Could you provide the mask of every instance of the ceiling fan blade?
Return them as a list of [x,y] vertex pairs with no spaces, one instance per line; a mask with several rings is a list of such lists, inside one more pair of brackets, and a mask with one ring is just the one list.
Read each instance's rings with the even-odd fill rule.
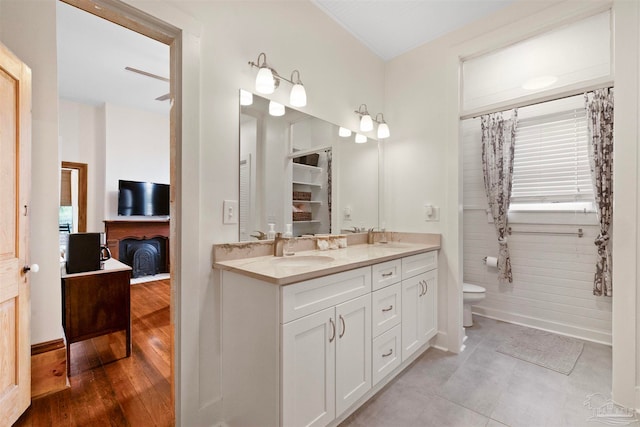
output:
[[149,77],[163,81],[168,82],[170,82],[170,79],[154,74],[141,70],[126,66],[125,69],[126,70],[143,75]]
[[170,98],[170,93],[167,93],[167,94],[160,96],[156,98],[154,99],[158,101],[163,101],[171,99]]

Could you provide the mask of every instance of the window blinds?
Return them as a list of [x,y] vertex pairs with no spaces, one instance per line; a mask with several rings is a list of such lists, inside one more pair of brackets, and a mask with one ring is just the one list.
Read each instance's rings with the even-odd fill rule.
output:
[[587,120],[585,108],[576,109],[519,120],[516,130],[511,201],[515,203],[548,203],[586,201],[593,201],[593,195],[587,141]]

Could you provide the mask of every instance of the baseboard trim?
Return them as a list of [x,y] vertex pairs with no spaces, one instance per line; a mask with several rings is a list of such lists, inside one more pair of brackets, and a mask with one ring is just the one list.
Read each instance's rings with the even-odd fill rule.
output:
[[611,346],[612,344],[612,336],[606,332],[577,327],[556,322],[521,315],[491,308],[480,306],[473,306],[473,314],[493,319],[542,330],[571,337]]
[[61,338],[49,341],[31,345],[31,356],[33,356],[55,350],[60,348],[64,348],[65,346],[64,340]]
[[32,353],[31,360],[31,396],[33,400],[65,389],[70,387],[66,373],[66,347],[63,340],[59,339],[39,344],[33,345],[31,349]]

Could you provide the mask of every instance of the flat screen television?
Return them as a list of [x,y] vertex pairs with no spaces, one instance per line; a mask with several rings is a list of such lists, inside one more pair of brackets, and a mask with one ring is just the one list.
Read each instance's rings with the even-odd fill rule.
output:
[[118,205],[118,216],[169,216],[170,185],[164,184],[123,180],[119,180]]

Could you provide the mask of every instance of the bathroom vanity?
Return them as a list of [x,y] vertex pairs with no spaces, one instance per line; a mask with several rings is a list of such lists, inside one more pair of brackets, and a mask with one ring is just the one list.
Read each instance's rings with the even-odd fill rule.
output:
[[259,251],[269,251],[269,243],[244,244],[214,245],[214,265],[222,285],[222,388],[225,423],[230,426],[335,426],[365,402],[428,348],[430,341],[437,333],[437,251],[440,246],[440,235],[405,233],[387,233],[397,239],[385,244],[358,242],[358,236],[350,236],[348,247],[329,251],[297,250],[293,257],[255,256]]

